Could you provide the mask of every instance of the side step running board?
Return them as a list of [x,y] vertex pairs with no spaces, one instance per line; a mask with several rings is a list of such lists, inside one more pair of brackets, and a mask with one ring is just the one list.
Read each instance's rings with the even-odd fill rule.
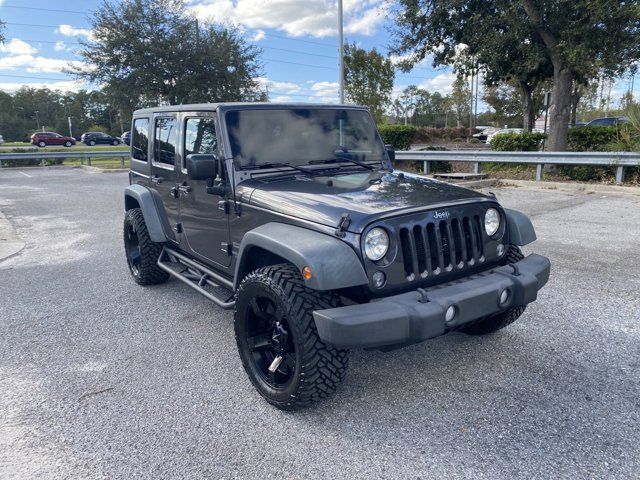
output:
[[235,304],[233,293],[226,299],[217,296],[205,289],[208,286],[215,288],[225,288],[233,291],[233,283],[194,260],[165,246],[158,259],[157,264],[160,268],[192,288],[210,300],[223,309],[232,309]]

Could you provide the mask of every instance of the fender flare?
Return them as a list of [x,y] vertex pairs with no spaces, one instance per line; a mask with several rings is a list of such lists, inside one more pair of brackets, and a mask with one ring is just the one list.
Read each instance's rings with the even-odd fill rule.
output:
[[510,209],[504,209],[506,218],[509,243],[520,246],[529,244],[536,240],[536,235],[535,230],[531,221],[525,214],[519,211]]
[[[136,202],[142,212],[151,240],[158,243],[162,243],[174,238],[165,213],[161,201],[156,201],[154,193],[150,189],[138,184],[134,184],[125,188],[125,211],[134,208]],[[170,232],[168,236],[166,232]]]
[[368,278],[361,262],[354,250],[345,242],[325,234],[300,227],[287,224],[272,222],[258,227],[245,234],[239,248],[234,278],[234,289],[237,289],[245,273],[244,268],[247,262],[252,247],[258,247],[270,252],[292,263],[300,270],[307,265],[311,269],[312,277],[304,282],[308,287],[317,290],[333,290],[367,284]]

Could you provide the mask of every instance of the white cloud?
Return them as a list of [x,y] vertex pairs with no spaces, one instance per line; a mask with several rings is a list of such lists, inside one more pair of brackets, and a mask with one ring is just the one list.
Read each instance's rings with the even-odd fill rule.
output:
[[89,89],[87,85],[80,82],[72,81],[60,81],[58,82],[42,82],[22,83],[0,82],[0,91],[3,91],[11,93],[16,91],[23,87],[36,88],[48,88],[51,90],[69,91],[76,92],[81,89]]
[[37,53],[37,49],[29,44],[17,38],[13,38],[9,41],[4,44],[0,44],[0,52],[4,52],[8,53],[12,55],[32,55]]
[[67,37],[73,37],[84,36],[89,40],[93,40],[93,35],[91,30],[79,28],[76,28],[70,25],[66,24],[61,24],[54,32]]
[[265,77],[259,77],[256,79],[263,88],[267,85],[269,89],[277,94],[293,94],[297,93],[301,91],[301,87],[297,84],[292,82],[286,82],[272,81]]
[[321,102],[326,103],[335,103],[338,99],[338,94],[339,86],[338,82],[321,81],[315,83],[310,87],[313,92],[312,96],[312,100]]
[[258,42],[264,39],[266,35],[264,31],[262,30],[257,30],[253,36],[249,39],[253,42]]
[[452,90],[452,86],[456,78],[456,74],[452,72],[437,74],[434,78],[433,78],[422,81],[419,86],[431,92],[438,92],[444,95],[448,95]]
[[[205,20],[209,19],[220,22],[230,22],[242,25],[252,29],[270,28],[284,31],[293,36],[308,35],[318,37],[333,36],[337,34],[337,2],[333,0],[191,0],[191,8],[199,18]],[[350,34],[373,35],[385,16],[387,9],[386,0],[347,0],[345,4],[345,31]]]
[[78,61],[72,61],[61,59],[53,59],[40,56],[36,57],[32,55],[24,55],[7,56],[0,59],[0,69],[11,70],[18,68],[25,68],[28,73],[60,73],[72,66],[79,66],[83,64]]
[[63,51],[67,49],[67,45],[63,41],[59,41],[55,43],[54,48],[55,51]]

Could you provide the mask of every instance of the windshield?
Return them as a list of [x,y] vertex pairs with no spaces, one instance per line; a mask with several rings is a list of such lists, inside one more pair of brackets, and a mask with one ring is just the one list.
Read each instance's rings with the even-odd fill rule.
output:
[[261,165],[289,163],[293,165],[305,165],[309,163],[343,159],[361,162],[382,161],[384,153],[384,147],[379,139],[373,122],[368,112],[361,110],[313,108],[284,108],[272,109],[235,110],[226,113],[226,122],[234,163],[240,168],[253,168]]

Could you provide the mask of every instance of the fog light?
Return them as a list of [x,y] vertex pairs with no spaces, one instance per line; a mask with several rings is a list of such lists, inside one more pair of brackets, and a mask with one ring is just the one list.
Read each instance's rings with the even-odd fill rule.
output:
[[506,289],[502,291],[502,292],[499,299],[501,305],[502,305],[506,304],[509,299],[510,295],[510,293],[508,289]]
[[456,307],[452,305],[448,307],[445,313],[445,320],[448,324],[449,323],[453,320],[456,314]]
[[497,249],[497,254],[498,256],[502,256],[504,254],[505,250],[505,246],[502,244],[498,244]]
[[377,271],[373,274],[372,279],[373,285],[377,288],[382,288],[386,282],[386,278],[385,274],[381,271]]

